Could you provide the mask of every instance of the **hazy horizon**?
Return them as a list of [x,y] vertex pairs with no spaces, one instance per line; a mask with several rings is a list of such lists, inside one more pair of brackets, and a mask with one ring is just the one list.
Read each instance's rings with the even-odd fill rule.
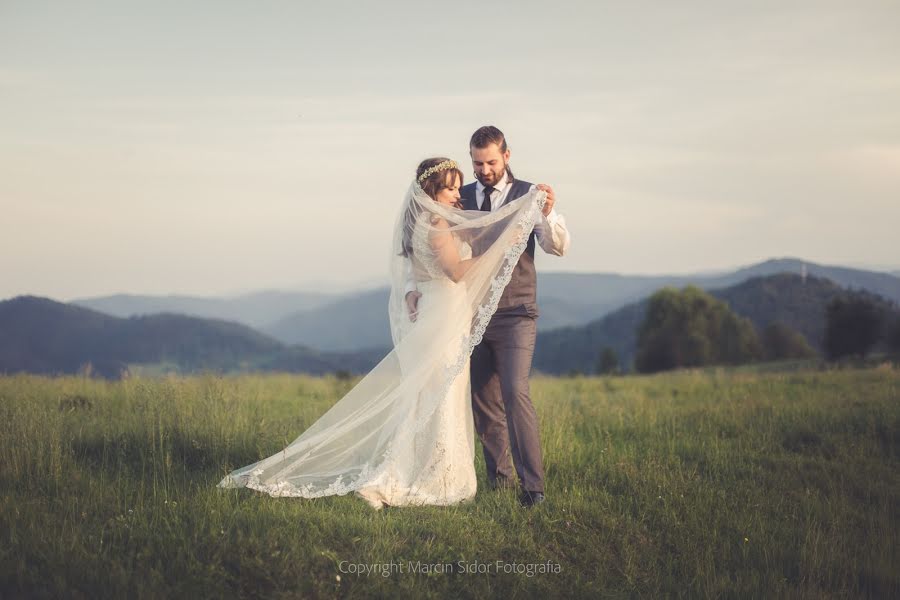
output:
[[[398,204],[421,157],[442,154],[464,162],[469,134],[481,124],[494,123],[507,133],[517,176],[553,185],[573,238],[570,255],[559,259],[537,252],[538,270],[653,275],[724,271],[778,257],[797,257],[811,262],[887,271],[900,269],[895,231],[900,215],[900,5],[890,2],[770,2],[725,6],[715,2],[606,4],[574,2],[462,3],[436,7],[406,1],[369,5],[344,1],[309,7],[286,3],[122,6],[114,2],[41,4],[13,1],[0,6],[0,299],[29,293],[61,300],[115,294],[231,295],[265,289],[299,289],[318,281],[345,287],[386,276],[390,234]],[[485,25],[494,25],[495,45],[485,41]]]
[[[188,297],[232,298],[251,294],[273,292],[302,293],[313,293],[318,292],[329,295],[355,294],[388,286],[387,282],[379,278],[371,278],[352,281],[312,281],[305,284],[289,285],[277,287],[235,288],[206,293],[159,292],[143,293],[127,290],[112,291],[104,293],[77,295],[66,297],[53,297],[54,300],[65,302],[123,295],[131,296],[164,297],[175,296]],[[562,269],[542,269],[540,273],[553,274],[595,275],[599,274],[626,277],[665,277],[710,276],[728,273],[752,265],[736,265],[732,268],[663,273],[623,273],[612,271],[570,271]],[[900,267],[859,264],[829,264],[824,266],[854,268],[900,276]],[[7,297],[0,297],[0,301],[23,295],[41,295],[24,292]],[[765,260],[795,259],[802,260],[798,257],[772,257]],[[824,264],[817,261],[803,261],[809,264]]]

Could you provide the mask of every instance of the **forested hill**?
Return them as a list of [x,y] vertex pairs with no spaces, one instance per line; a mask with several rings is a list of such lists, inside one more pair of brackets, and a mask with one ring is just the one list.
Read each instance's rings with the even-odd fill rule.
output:
[[288,346],[247,326],[224,320],[198,318],[166,313],[126,318],[113,317],[97,311],[36,296],[21,296],[0,302],[0,373],[24,372],[47,374],[72,374],[90,363],[96,374],[114,378],[127,371],[130,364],[172,364],[182,373],[207,369],[217,371],[246,370],[283,370],[318,374],[340,370],[362,371],[378,360],[374,352],[361,352],[349,354],[323,353],[300,346]]
[[[780,322],[803,335],[812,347],[821,352],[825,327],[825,307],[836,296],[848,290],[828,279],[787,273],[755,277],[732,286],[707,290],[712,295],[726,302],[737,314],[749,318],[759,332],[772,322]],[[626,370],[630,370],[636,351],[638,329],[644,317],[649,298],[644,298],[583,326],[556,329],[539,333],[533,367],[540,372],[559,374],[575,371],[594,373],[603,347],[614,348]],[[889,300],[881,300],[887,307]]]

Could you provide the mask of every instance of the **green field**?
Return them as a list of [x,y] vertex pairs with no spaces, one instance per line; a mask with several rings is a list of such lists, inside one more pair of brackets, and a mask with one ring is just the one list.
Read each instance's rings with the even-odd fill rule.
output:
[[[134,378],[118,382],[18,375],[0,379],[0,597],[300,597],[429,596],[476,597],[589,596],[784,597],[801,598],[900,596],[898,513],[900,502],[900,370],[886,366],[879,368],[789,372],[716,369],[612,378],[534,378],[532,393],[540,418],[549,501],[530,511],[518,506],[514,492],[488,492],[479,448],[479,493],[473,502],[454,507],[397,508],[375,511],[353,496],[311,500],[269,497],[247,489],[223,490],[215,485],[227,471],[283,449],[350,387],[353,381],[285,375]],[[368,575],[353,574],[362,564],[377,571]]]

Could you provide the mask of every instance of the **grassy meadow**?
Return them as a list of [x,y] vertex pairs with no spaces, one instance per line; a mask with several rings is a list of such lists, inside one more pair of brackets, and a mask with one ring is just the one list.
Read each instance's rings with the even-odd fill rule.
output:
[[801,598],[896,597],[900,594],[898,514],[900,503],[900,369],[888,367],[797,371],[726,369],[682,371],[652,376],[533,378],[532,394],[540,419],[549,500],[533,510],[519,508],[514,491],[487,491],[481,449],[477,446],[479,491],[475,501],[455,507],[389,508],[376,512],[355,496],[316,499],[272,498],[248,489],[226,490],[215,487],[226,471],[270,455],[290,443],[355,382],[285,375],[254,376],[136,377],[119,382],[21,375],[0,377],[0,597],[144,598],[205,597],[305,598],[310,597],[582,597]]

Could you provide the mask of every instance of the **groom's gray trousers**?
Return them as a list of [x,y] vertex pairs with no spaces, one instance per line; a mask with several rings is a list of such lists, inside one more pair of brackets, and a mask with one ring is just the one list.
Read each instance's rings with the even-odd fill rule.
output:
[[[499,309],[488,324],[482,341],[473,351],[471,358],[471,376],[473,411],[475,427],[483,446],[488,478],[492,484],[501,479],[513,480],[513,464],[523,490],[544,492],[544,479],[537,416],[530,398],[529,378],[536,339],[536,315],[534,310],[521,306],[507,309]],[[511,463],[508,450],[513,454]]]
[[[536,338],[536,320],[538,316],[536,301],[536,274],[534,264],[536,235],[532,230],[526,245],[497,304],[497,309],[486,329],[481,343],[474,348],[470,363],[474,424],[483,447],[488,478],[492,484],[504,478],[512,482],[514,465],[522,489],[534,492],[544,492],[544,478],[537,418],[530,398],[529,377]],[[464,210],[478,210],[477,184],[473,182],[459,188]],[[526,181],[509,178],[511,182],[505,201],[510,202],[527,193],[533,184]],[[492,243],[492,239],[484,239],[472,245],[474,257],[481,255]]]

